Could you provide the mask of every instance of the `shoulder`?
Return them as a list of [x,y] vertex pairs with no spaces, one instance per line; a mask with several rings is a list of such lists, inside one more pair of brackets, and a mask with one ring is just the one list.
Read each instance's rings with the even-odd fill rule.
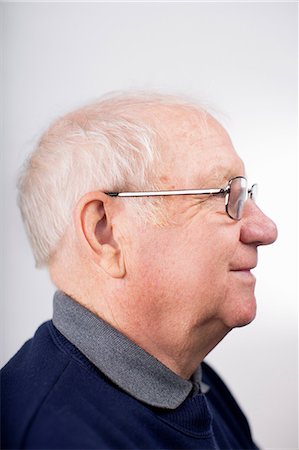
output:
[[49,321],[39,327],[33,338],[27,341],[10,361],[4,367],[1,371],[1,380],[2,402],[3,414],[1,415],[2,421],[2,445],[6,448],[18,447],[21,443],[22,437],[43,400],[61,374],[68,363],[68,359],[55,345],[51,337],[49,329]]
[[[26,440],[28,435],[37,422],[42,425],[40,417],[44,417],[43,423],[49,425],[48,419],[54,421],[56,412],[64,405],[71,403],[75,397],[80,404],[80,398],[83,394],[77,390],[87,389],[95,383],[101,386],[101,376],[96,371],[94,367],[72,344],[63,337],[50,321],[40,326],[33,338],[26,342],[18,352],[6,365],[1,372],[2,410],[2,448],[20,448]],[[57,403],[53,407],[53,402]]]

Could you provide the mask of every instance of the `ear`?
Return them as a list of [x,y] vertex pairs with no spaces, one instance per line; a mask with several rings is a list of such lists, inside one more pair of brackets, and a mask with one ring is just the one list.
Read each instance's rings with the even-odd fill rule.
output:
[[81,247],[81,249],[85,255],[88,254],[96,265],[100,267],[110,276],[114,278],[123,278],[126,272],[123,255],[121,248],[115,234],[112,224],[113,211],[115,213],[115,205],[110,197],[101,192],[97,191],[86,194],[82,197],[78,203],[75,210],[75,224]]

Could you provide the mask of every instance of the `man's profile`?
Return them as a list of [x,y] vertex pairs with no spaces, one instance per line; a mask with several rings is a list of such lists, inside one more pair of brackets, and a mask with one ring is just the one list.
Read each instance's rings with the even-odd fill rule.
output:
[[255,204],[256,185],[248,185],[243,162],[237,154],[227,133],[215,119],[198,105],[178,97],[149,93],[129,93],[109,96],[60,118],[45,132],[24,166],[19,179],[19,204],[37,266],[46,266],[57,289],[53,302],[53,319],[40,326],[36,333],[7,364],[2,371],[2,430],[3,448],[77,449],[172,449],[256,449],[246,418],[222,380],[203,359],[233,328],[248,325],[256,315],[255,279],[251,271],[257,264],[257,247],[275,242],[277,235],[276,225]]

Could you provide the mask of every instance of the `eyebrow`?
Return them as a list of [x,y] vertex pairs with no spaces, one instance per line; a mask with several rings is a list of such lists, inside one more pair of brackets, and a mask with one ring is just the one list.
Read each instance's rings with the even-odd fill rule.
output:
[[235,177],[240,176],[247,178],[246,170],[243,174],[243,170],[239,172],[240,171],[232,171],[231,168],[226,167],[228,166],[216,166],[212,172],[212,173],[216,175],[211,177],[213,184],[215,181],[215,187],[220,187],[228,184],[229,180],[230,180]]
[[209,176],[209,181],[202,181],[201,179],[199,183],[198,183],[200,187],[205,188],[216,188],[223,187],[228,184],[228,181],[232,178],[238,175],[234,175],[230,176],[229,174],[233,173],[229,171],[227,171],[223,174],[222,170],[216,171]]

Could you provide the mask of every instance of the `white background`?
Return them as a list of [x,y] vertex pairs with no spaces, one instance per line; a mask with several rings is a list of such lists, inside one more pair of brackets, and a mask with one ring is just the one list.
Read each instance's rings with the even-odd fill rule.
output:
[[3,93],[3,163],[4,203],[1,223],[4,249],[4,269],[2,313],[3,322],[2,363],[6,362],[33,333],[39,324],[51,317],[53,288],[45,271],[36,271],[17,208],[15,184],[18,169],[40,134],[54,118],[109,91],[127,89],[152,89],[187,94],[202,100],[215,109],[230,133],[237,150],[247,165],[249,181],[260,183],[259,203],[278,225],[279,239],[273,246],[259,249],[260,262],[256,271],[257,281],[258,317],[249,327],[235,330],[212,352],[208,359],[223,376],[248,416],[257,443],[263,448],[297,449],[297,367],[296,252],[297,242],[296,187],[297,41],[297,3],[11,3],[1,4],[2,31],[4,35],[2,59]]

